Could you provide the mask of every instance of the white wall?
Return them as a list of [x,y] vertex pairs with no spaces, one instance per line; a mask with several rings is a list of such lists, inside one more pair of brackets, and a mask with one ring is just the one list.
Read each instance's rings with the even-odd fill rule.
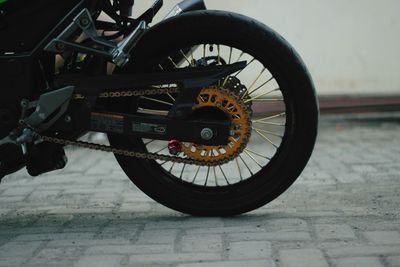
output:
[[[205,0],[209,9],[219,9],[237,12],[256,18],[276,30],[292,44],[301,55],[308,66],[315,81],[318,92],[324,94],[400,94],[400,0],[275,0],[241,0],[237,1],[229,0]],[[179,0],[164,0],[166,6],[161,10],[157,19],[161,19]],[[136,14],[153,2],[151,0],[136,0]]]

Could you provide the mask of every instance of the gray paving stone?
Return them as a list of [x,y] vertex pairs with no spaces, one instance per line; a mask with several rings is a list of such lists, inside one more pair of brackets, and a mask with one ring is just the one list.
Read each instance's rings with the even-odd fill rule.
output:
[[79,261],[73,266],[78,267],[120,267],[123,257],[118,255],[98,255],[96,256],[85,256],[79,259]]
[[365,179],[362,174],[358,173],[347,172],[349,173],[344,173],[335,175],[335,178],[341,183],[361,183],[365,182]]
[[228,256],[230,260],[241,260],[260,259],[271,258],[272,251],[271,248],[271,243],[266,241],[246,241],[244,242],[231,242],[229,245],[229,256]]
[[0,217],[1,217],[7,214],[13,210],[9,209],[0,209]]
[[174,247],[173,249],[173,244],[163,244],[141,245],[128,245],[130,244],[122,245],[106,245],[100,246],[92,243],[92,246],[88,248],[85,252],[86,255],[98,255],[109,254],[136,255],[145,254],[143,255],[158,254],[169,253],[173,253]]
[[357,172],[362,173],[374,173],[379,171],[374,167],[370,165],[355,165],[351,167],[353,168],[352,169]]
[[215,261],[221,260],[221,255],[218,253],[171,253],[167,254],[136,255],[130,256],[129,260],[128,262],[130,266],[137,266],[140,264],[154,265],[155,264],[164,264],[164,265],[176,263],[192,263],[196,262]]
[[299,232],[281,231],[277,231],[277,232],[247,233],[231,233],[227,234],[227,238],[232,241],[249,240],[258,240],[279,241],[298,241],[311,240],[311,236],[309,232]]
[[365,232],[363,233],[369,241],[373,242],[372,243],[385,245],[386,244],[399,244],[400,246],[400,232],[396,231],[373,231],[369,232]]
[[230,226],[232,227],[226,227],[206,228],[202,228],[192,229],[186,230],[186,234],[190,235],[193,234],[218,234],[239,233],[261,233],[266,231],[259,227],[250,226],[234,227]]
[[152,207],[150,203],[147,203],[144,202],[140,203],[123,203],[118,210],[120,212],[130,212],[135,213],[144,212],[148,212],[150,211]]
[[344,240],[355,239],[356,237],[354,232],[350,226],[345,224],[316,224],[315,226],[317,237],[322,240],[337,239]]
[[44,242],[18,242],[12,241],[7,243],[0,247],[0,259],[3,259],[9,257],[22,257],[31,256],[35,250],[39,248],[43,243]]
[[14,187],[4,190],[5,191],[1,193],[0,196],[4,197],[15,196],[25,196],[29,194],[35,190],[35,188],[31,186],[26,186],[28,187]]
[[292,249],[290,250],[283,250],[279,251],[282,266],[285,267],[327,267],[329,266],[321,251],[317,249]]
[[27,265],[31,267],[43,267],[47,266],[52,267],[50,266],[59,267],[67,267],[72,266],[75,259],[81,255],[81,248],[45,248],[40,251],[37,255],[27,262]]
[[137,234],[138,230],[138,226],[134,225],[127,224],[125,225],[120,225],[122,226],[116,225],[109,225],[105,227],[98,231],[97,230],[96,238],[105,239],[126,239],[130,240],[135,238]]
[[190,219],[171,221],[160,221],[147,223],[145,227],[146,230],[157,229],[177,229],[175,228],[182,229],[198,228],[217,227],[222,227],[223,223],[221,219],[219,218],[201,218],[203,219],[196,218],[192,218]]
[[350,246],[352,247],[344,246],[336,248],[327,249],[327,253],[332,257],[355,256],[367,256],[372,255],[370,256],[379,255],[384,255],[397,254],[400,250],[400,245],[394,245],[390,246],[386,245],[375,245],[377,246],[370,245],[362,246],[358,245],[360,246]]
[[30,195],[29,196],[26,201],[33,202],[35,202],[52,201],[52,200],[57,198],[58,196],[62,191],[63,190],[36,190]]
[[107,239],[97,239],[93,238],[87,239],[70,238],[68,239],[62,239],[54,240],[50,241],[47,245],[49,247],[70,247],[81,246],[112,245],[125,245],[129,244],[129,241],[125,239],[121,238]]
[[209,235],[187,235],[182,238],[182,251],[185,252],[214,252],[221,251],[222,249],[222,240],[221,236],[215,235],[211,235],[207,234]]
[[20,235],[13,240],[16,241],[47,241],[56,240],[56,243],[61,242],[61,240],[74,242],[77,240],[86,239],[86,240],[90,239],[94,237],[94,233],[47,233],[45,234],[24,234]]
[[384,266],[380,261],[378,257],[353,257],[349,258],[339,259],[337,261],[337,267],[384,267]]
[[26,259],[23,257],[0,257],[0,267],[13,267],[20,266]]
[[315,151],[306,169],[294,185],[280,197],[266,206],[247,214],[230,218],[205,218],[188,216],[169,209],[156,203],[134,186],[116,164],[112,155],[76,149],[66,151],[70,157],[70,165],[64,170],[32,178],[22,171],[5,178],[0,186],[0,266],[71,266],[75,263],[91,266],[92,259],[111,256],[108,265],[139,266],[236,266],[271,266],[275,267],[325,265],[329,262],[332,266],[362,263],[366,266],[383,263],[388,267],[399,266],[400,200],[399,196],[400,184],[400,140],[398,136],[400,129],[398,122],[389,124],[348,122],[342,131],[336,132],[334,123],[322,121]]
[[27,196],[25,195],[20,195],[18,196],[0,196],[0,203],[14,203],[23,201]]
[[281,219],[270,219],[266,221],[265,229],[266,227],[267,231],[284,231],[297,232],[301,232],[308,231],[308,225],[306,221],[302,219],[296,218],[283,218]]
[[251,267],[276,267],[275,263],[271,260],[248,260],[244,261],[232,261],[214,262],[198,263],[180,264],[176,267],[244,267],[242,266]]
[[168,229],[164,230],[145,230],[141,232],[136,243],[139,244],[170,244],[174,243],[175,240],[179,231],[178,229]]
[[389,265],[389,266],[394,267],[400,267],[400,255],[398,256],[391,256],[387,257],[387,261]]

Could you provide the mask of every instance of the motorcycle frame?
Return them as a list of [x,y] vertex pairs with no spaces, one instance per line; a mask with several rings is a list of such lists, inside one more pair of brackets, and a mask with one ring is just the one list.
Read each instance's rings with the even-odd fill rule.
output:
[[[38,43],[32,50],[13,53],[0,53],[0,75],[12,76],[16,74],[19,79],[8,78],[15,90],[8,90],[6,98],[0,104],[1,107],[6,107],[10,103],[17,103],[23,99],[33,100],[53,87],[54,78],[51,70],[54,66],[54,60],[55,54],[46,51],[46,47],[70,27],[72,21],[84,10],[89,10],[91,16],[96,19],[101,11],[105,11],[117,22],[113,23],[97,21],[96,26],[100,24],[100,30],[118,30],[118,33],[110,38],[122,35],[127,36],[133,32],[141,22],[150,23],[155,15],[162,6],[163,1],[159,0],[136,20],[123,15],[118,15],[115,8],[106,0],[80,0],[74,7],[43,39],[38,39]],[[166,125],[179,126],[179,121],[186,126],[197,121],[183,123],[183,119],[187,118],[193,111],[192,108],[199,92],[206,85],[213,84],[223,77],[240,70],[246,65],[244,61],[224,67],[207,67],[194,71],[163,73],[140,74],[132,77],[111,75],[113,76],[101,75],[91,79],[81,75],[74,77],[68,77],[68,75],[59,75],[57,83],[58,87],[62,86],[62,79],[66,80],[64,86],[70,86],[71,81],[76,88],[75,92],[94,96],[91,100],[105,90],[116,90],[127,88],[128,83],[133,89],[137,86],[149,86],[154,84],[173,83],[182,85],[185,90],[181,92],[177,100],[177,104],[173,106],[166,120],[158,116],[139,118],[141,117],[124,116],[126,122],[132,123],[134,117],[139,122],[143,121],[156,124],[161,121]],[[226,122],[216,121],[213,126],[220,135],[208,143],[212,144],[225,144],[229,133],[229,126]],[[201,8],[205,5],[202,0],[185,0],[172,10],[169,16],[188,10]],[[80,125],[71,136],[78,136],[88,131],[100,131],[99,127],[92,127],[96,124],[92,121],[87,125]],[[34,69],[38,67],[43,73],[43,81],[47,88],[35,89],[42,86],[35,86],[32,80],[35,75]],[[204,142],[198,134],[183,134],[193,142]],[[138,133],[131,130],[125,125],[123,135],[138,135]],[[167,133],[162,139],[168,140],[175,135],[177,127],[168,127],[175,129],[173,133]],[[142,137],[154,137],[154,132],[142,133]],[[124,0],[123,7],[128,8],[130,0]],[[21,66],[25,66],[22,72],[17,73]],[[15,38],[18,32],[16,32],[8,38]],[[120,14],[129,14],[126,9]],[[77,36],[81,29],[75,29]],[[110,121],[111,124],[120,123],[117,121]],[[121,114],[108,117],[117,118]],[[79,88],[82,83],[86,85]],[[93,110],[85,110],[89,113]],[[104,55],[98,54],[100,58]]]
[[[157,0],[153,6],[136,19],[131,18],[127,16],[133,4],[133,0],[120,0],[122,10],[120,10],[121,15],[117,14],[117,10],[112,6],[108,0],[79,0],[75,6],[62,18],[43,39],[39,33],[33,37],[35,45],[33,48],[26,51],[2,51],[2,47],[0,43],[0,77],[2,81],[8,81],[1,87],[10,88],[7,92],[8,100],[3,103],[0,102],[0,107],[19,99],[32,97],[41,92],[36,92],[32,82],[35,69],[39,63],[41,69],[42,67],[46,73],[46,82],[50,82],[54,73],[48,73],[54,70],[54,53],[45,52],[45,47],[54,39],[64,31],[75,17],[84,9],[88,9],[95,18],[99,17],[100,12],[104,11],[114,19],[116,23],[100,21],[96,21],[96,25],[101,30],[118,30],[117,34],[109,37],[110,39],[123,35],[127,35],[134,31],[141,20],[150,23],[155,15],[163,4],[163,0]],[[181,4],[185,10],[192,10],[201,7],[202,0],[185,0]],[[23,33],[10,30],[5,38],[15,40]],[[0,30],[3,13],[0,5]],[[20,9],[25,3],[23,1],[18,4]],[[178,9],[182,11],[178,4],[174,10]],[[15,48],[20,44],[15,43]],[[6,79],[10,75],[14,77]],[[46,69],[51,67],[51,70]]]

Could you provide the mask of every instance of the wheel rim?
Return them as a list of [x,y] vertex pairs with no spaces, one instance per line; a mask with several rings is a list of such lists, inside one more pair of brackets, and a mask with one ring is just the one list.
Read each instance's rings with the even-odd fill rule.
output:
[[[286,139],[288,113],[283,94],[277,82],[269,71],[265,68],[263,64],[249,54],[230,46],[202,44],[194,46],[190,49],[182,49],[178,52],[182,57],[182,62],[176,62],[173,56],[169,56],[157,67],[161,69],[193,67],[195,61],[204,60],[202,61],[212,60],[217,64],[229,64],[244,60],[248,61],[246,68],[236,73],[232,77],[238,78],[245,87],[248,94],[238,93],[243,102],[253,110],[251,130],[252,134],[246,147],[235,159],[226,164],[214,167],[203,167],[184,164],[178,164],[170,162],[156,161],[160,168],[172,178],[190,184],[209,188],[229,186],[247,181],[269,165],[271,161],[278,153]],[[175,96],[169,94],[167,99],[151,98],[143,98],[138,102],[147,105],[157,102],[160,107],[154,110],[143,108],[139,105],[139,112],[147,112],[159,114],[165,114],[171,107],[175,100]],[[143,143],[149,152],[164,154],[169,154],[167,141],[163,141],[143,139]],[[181,153],[180,157],[188,157]],[[191,51],[186,53],[183,51]]]

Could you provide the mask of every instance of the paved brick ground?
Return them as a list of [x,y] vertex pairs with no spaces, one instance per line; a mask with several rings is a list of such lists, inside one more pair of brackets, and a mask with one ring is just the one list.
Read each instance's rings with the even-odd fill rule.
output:
[[32,178],[21,172],[6,178],[0,186],[0,266],[177,266],[181,267],[264,266],[278,267],[349,266],[383,266],[400,267],[400,121],[395,119],[383,120],[345,120],[325,117],[322,122],[318,144],[309,165],[295,185],[281,197],[269,205],[249,214],[232,218],[199,218],[187,216],[165,208],[148,198],[129,182],[110,155],[78,150],[69,150],[70,164],[68,168],[58,173]]

